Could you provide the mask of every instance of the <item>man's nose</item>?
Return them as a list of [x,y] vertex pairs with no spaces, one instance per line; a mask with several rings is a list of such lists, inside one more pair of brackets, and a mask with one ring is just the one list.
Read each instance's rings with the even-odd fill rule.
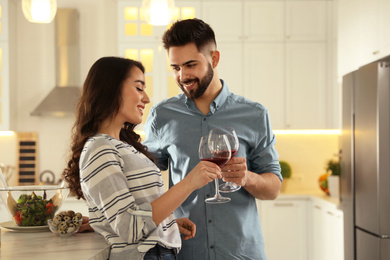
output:
[[179,73],[180,81],[184,81],[188,76],[187,70],[185,68],[181,68]]

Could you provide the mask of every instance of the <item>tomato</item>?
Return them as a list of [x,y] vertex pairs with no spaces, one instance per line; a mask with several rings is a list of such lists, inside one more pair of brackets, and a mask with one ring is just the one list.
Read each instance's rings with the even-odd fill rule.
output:
[[53,210],[55,206],[55,205],[50,202],[44,207],[48,208],[46,212],[47,215],[50,215]]
[[18,226],[19,226],[22,220],[23,220],[23,216],[21,214],[21,210],[19,210],[14,217],[15,220]]

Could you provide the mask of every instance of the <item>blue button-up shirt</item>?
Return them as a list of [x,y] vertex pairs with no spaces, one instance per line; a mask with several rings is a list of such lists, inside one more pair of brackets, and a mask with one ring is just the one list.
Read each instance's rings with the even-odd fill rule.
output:
[[[145,126],[145,140],[144,144],[148,146],[149,150],[157,159],[157,163],[161,169],[167,170],[169,165],[169,183],[170,187],[183,179],[200,161],[198,153],[199,142],[202,136],[208,134],[211,129],[221,126],[230,126],[235,128],[239,141],[239,150],[236,156],[245,157],[247,161],[248,170],[259,174],[269,172],[274,173],[282,180],[278,158],[278,154],[275,148],[275,137],[272,131],[268,112],[262,105],[229,92],[227,85],[221,80],[223,87],[221,92],[210,105],[210,111],[207,115],[203,115],[192,100],[182,94],[163,101],[152,108]],[[197,225],[195,238],[183,241],[179,259],[191,260],[208,259],[224,260],[231,259],[265,259],[264,244],[255,198],[243,188],[236,192],[222,194],[231,198],[231,202],[222,204],[206,204],[205,199],[215,195],[215,184],[212,182],[202,188],[193,192],[175,212],[176,218],[187,217]]]

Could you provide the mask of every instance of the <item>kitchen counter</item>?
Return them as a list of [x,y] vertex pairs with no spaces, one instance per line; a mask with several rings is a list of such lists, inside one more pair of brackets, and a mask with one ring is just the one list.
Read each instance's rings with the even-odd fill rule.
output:
[[322,191],[320,190],[310,190],[296,191],[292,191],[286,190],[288,191],[282,192],[279,194],[278,198],[285,199],[291,198],[292,199],[307,198],[308,196],[311,198],[324,200],[325,201],[335,205],[335,206],[339,208],[340,200],[341,199],[327,195]]
[[62,238],[49,231],[37,232],[18,232],[3,228],[1,228],[1,236],[0,259],[5,260],[23,260],[27,259],[32,260],[53,259],[57,260],[82,259],[106,260],[109,255],[110,249],[109,245],[102,236],[94,232],[82,233],[77,233],[69,237],[64,237]]

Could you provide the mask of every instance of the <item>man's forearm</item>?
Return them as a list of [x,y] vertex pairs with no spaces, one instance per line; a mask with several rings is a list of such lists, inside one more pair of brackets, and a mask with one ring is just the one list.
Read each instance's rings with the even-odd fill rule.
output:
[[246,179],[246,183],[244,187],[251,195],[258,199],[265,200],[272,200],[276,199],[279,194],[281,186],[281,182],[279,178],[275,174],[271,173],[266,173],[258,174],[253,172],[247,171],[248,175]]

